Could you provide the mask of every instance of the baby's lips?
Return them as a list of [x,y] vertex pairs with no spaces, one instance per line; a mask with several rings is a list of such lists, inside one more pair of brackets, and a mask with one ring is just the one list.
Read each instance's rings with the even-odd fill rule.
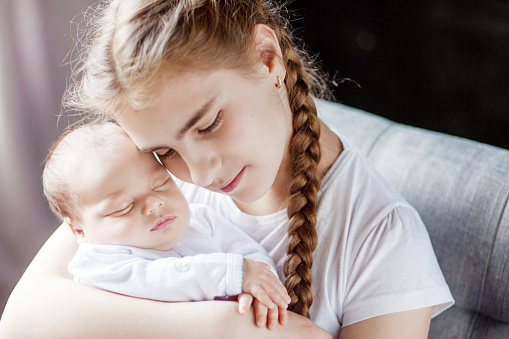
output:
[[165,228],[170,224],[172,223],[175,218],[174,216],[166,216],[161,218],[154,224],[154,225],[151,230],[152,231],[154,231]]

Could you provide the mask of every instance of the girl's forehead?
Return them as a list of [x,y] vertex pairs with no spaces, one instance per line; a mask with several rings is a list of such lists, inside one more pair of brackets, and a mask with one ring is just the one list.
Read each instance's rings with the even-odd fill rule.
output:
[[228,79],[228,72],[224,71],[214,71],[204,72],[192,71],[185,69],[178,69],[164,72],[153,84],[147,91],[147,99],[145,103],[138,108],[134,107],[132,110],[136,113],[140,112],[145,113],[152,110],[156,110],[162,106],[166,109],[174,109],[178,110],[182,113],[186,113],[187,110],[200,105],[208,99],[212,92],[217,92]]
[[224,99],[225,89],[235,85],[235,74],[227,71],[217,71],[209,73],[181,72],[173,72],[168,74],[151,89],[152,93],[146,105],[136,108],[132,107],[122,110],[115,118],[140,149],[146,146],[141,140],[156,136],[158,132],[168,137],[178,137],[178,132],[185,128],[188,124],[219,104]]

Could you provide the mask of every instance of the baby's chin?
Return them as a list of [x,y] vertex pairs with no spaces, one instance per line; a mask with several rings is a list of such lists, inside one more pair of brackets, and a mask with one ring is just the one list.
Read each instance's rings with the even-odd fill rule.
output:
[[82,244],[90,242],[85,238],[83,237],[76,237],[77,243],[78,245],[82,245]]
[[151,247],[149,248],[151,249],[159,251],[168,251],[172,249],[178,245],[178,242],[170,242],[168,243],[159,245]]

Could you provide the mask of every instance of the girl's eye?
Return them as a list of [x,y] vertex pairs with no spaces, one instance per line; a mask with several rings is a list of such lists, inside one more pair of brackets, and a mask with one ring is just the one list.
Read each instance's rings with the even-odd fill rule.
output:
[[198,134],[205,134],[213,131],[221,124],[223,117],[223,112],[221,111],[220,110],[215,119],[212,123],[212,124],[205,128],[206,129],[198,130]]
[[162,150],[160,151],[154,152],[154,153],[159,160],[162,161],[165,159],[172,157],[175,153],[176,152],[172,149],[167,149],[163,154]]

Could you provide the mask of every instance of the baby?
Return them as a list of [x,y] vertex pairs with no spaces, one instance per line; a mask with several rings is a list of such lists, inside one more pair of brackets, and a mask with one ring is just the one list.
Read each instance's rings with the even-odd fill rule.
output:
[[[46,159],[43,175],[44,192],[54,213],[72,229],[80,244],[78,251],[69,265],[69,270],[76,281],[95,287],[130,296],[165,301],[189,301],[214,299],[218,297],[238,296],[239,312],[245,314],[255,298],[255,316],[265,316],[279,312],[278,317],[281,324],[285,323],[290,298],[275,272],[272,260],[261,246],[206,206],[189,204],[167,170],[150,154],[141,154],[125,132],[114,122],[103,122],[79,126],[63,134],[53,145]],[[276,325],[267,321],[271,329]]]

